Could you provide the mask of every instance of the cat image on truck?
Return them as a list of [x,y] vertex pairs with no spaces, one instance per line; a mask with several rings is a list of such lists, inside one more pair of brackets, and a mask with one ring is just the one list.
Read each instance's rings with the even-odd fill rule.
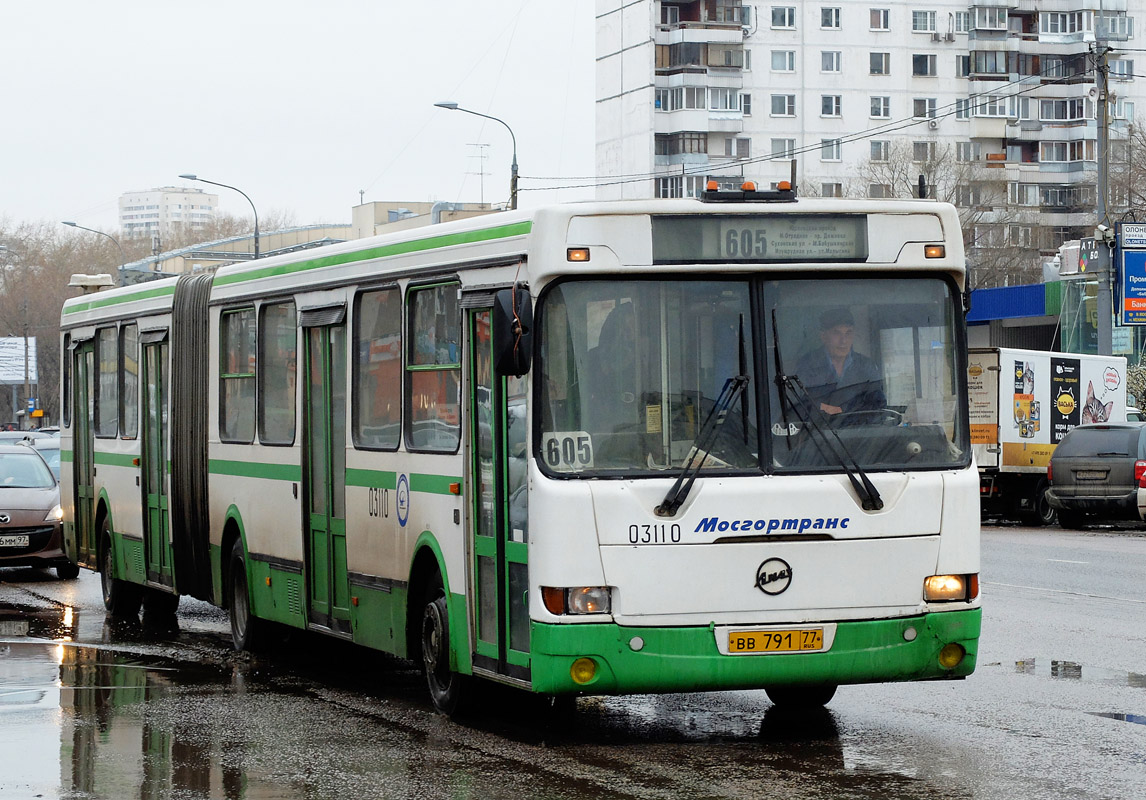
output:
[[981,512],[985,516],[1002,516],[1037,525],[1054,523],[1056,514],[1045,499],[1047,466],[1054,449],[1068,431],[1080,424],[1126,421],[1126,361],[1124,357],[1051,352],[998,347],[970,349],[967,376],[971,438],[980,475]]

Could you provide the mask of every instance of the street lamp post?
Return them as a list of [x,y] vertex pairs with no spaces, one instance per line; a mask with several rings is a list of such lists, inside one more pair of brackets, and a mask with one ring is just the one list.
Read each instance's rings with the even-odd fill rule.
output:
[[435,103],[435,107],[451,110],[457,110],[497,122],[504,126],[510,134],[513,148],[513,153],[511,169],[510,198],[510,210],[517,210],[518,179],[518,167],[516,151],[516,140],[512,129],[505,121],[493,116],[470,110],[459,106],[456,102],[446,101]]
[[80,225],[73,221],[61,221],[64,225],[91,232],[101,235],[112,240],[119,250],[121,255],[121,270],[126,262],[126,258],[122,247],[116,238],[102,231],[85,227]]
[[198,177],[196,174],[181,174],[177,177],[188,180],[197,181],[233,190],[243,195],[251,206],[254,217],[254,259],[259,259],[259,228],[257,210],[254,203],[246,193],[234,186],[216,182]]

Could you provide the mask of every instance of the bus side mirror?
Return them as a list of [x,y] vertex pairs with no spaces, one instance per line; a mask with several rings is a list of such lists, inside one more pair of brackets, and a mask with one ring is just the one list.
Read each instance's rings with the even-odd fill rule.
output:
[[529,371],[532,358],[532,304],[529,292],[517,283],[511,288],[498,291],[495,296],[492,312],[492,336],[494,371],[501,376],[522,376]]

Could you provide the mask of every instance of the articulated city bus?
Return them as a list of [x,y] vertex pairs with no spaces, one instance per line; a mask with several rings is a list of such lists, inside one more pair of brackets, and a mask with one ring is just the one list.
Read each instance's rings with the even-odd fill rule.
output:
[[68,554],[100,574],[111,613],[168,612],[187,594],[229,609],[235,647],[254,648],[272,623],[316,631],[423,663],[434,705],[448,714],[488,679],[551,696],[764,688],[776,704],[825,704],[840,684],[963,677],[974,670],[980,625],[978,482],[968,436],[963,250],[956,210],[939,202],[801,199],[784,190],[705,194],[705,199],[580,203],[481,217],[233,265],[216,271],[71,298],[63,307],[63,490]]

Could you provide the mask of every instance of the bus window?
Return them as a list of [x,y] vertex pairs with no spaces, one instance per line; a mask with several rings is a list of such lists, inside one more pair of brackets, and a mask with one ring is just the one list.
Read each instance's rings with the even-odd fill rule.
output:
[[764,308],[770,324],[775,317],[781,364],[776,364],[773,347],[764,348],[774,375],[780,368],[791,377],[782,396],[774,381],[770,381],[770,421],[775,464],[778,468],[839,467],[816,427],[833,432],[863,468],[942,467],[965,462],[967,447],[965,424],[957,415],[956,331],[950,285],[940,279],[874,278],[819,280],[780,280],[764,284]]
[[254,308],[245,308],[223,312],[220,318],[220,354],[219,425],[220,439],[225,442],[250,443],[254,440],[255,424],[256,330]]
[[356,446],[369,449],[397,449],[400,439],[401,409],[401,295],[398,287],[361,293],[358,297],[355,313],[354,416],[354,441]]
[[[590,470],[657,471],[678,469],[688,458],[697,436],[727,381],[743,372],[752,380],[752,330],[747,281],[692,281],[654,282],[583,281],[562,283],[543,298],[542,345],[541,461],[554,473]],[[706,469],[746,469],[758,466],[754,400],[751,388],[730,409],[703,462]]]
[[95,382],[95,436],[100,437],[113,437],[117,435],[119,413],[117,392],[119,383],[118,366],[119,368],[117,333],[114,326],[97,330],[97,378]]
[[296,414],[297,335],[295,307],[293,302],[261,306],[260,313],[261,317],[258,367],[258,414],[260,443],[274,445],[290,445],[294,443]]
[[138,326],[134,324],[123,325],[120,331],[120,361],[122,368],[120,379],[120,433],[123,438],[135,438],[138,432],[139,382],[139,361]]
[[438,452],[456,452],[460,439],[460,315],[457,283],[415,288],[409,295],[409,330],[408,385],[407,444],[410,449]]

